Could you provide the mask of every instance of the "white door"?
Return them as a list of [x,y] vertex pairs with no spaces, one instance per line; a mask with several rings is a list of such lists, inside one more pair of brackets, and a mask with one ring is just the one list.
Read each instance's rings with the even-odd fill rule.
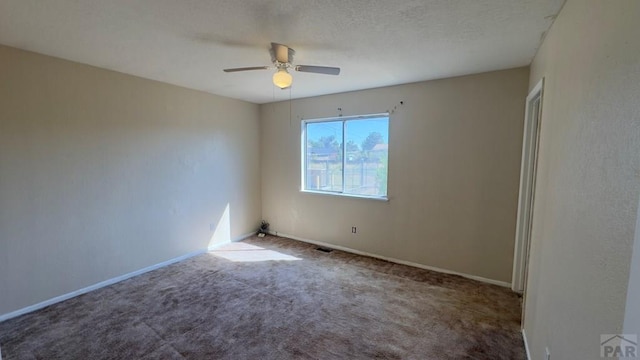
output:
[[542,79],[527,96],[526,103],[521,168],[519,194],[517,220],[515,241],[514,262],[512,281],[512,289],[517,292],[523,292],[525,288],[527,269],[529,257],[530,240],[534,200],[540,123],[544,79]]

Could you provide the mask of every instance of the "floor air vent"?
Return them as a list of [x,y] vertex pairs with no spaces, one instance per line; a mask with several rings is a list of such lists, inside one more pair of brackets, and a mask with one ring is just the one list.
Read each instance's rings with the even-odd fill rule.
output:
[[323,247],[317,247],[316,250],[327,253],[329,253],[333,251],[334,250],[329,248]]

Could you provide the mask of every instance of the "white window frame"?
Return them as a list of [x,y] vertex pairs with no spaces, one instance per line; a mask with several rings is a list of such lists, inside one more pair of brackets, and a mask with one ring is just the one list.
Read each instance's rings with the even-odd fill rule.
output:
[[[301,177],[300,191],[304,193],[355,198],[369,199],[383,201],[388,201],[388,182],[387,185],[387,195],[381,196],[352,194],[336,191],[327,191],[307,190],[305,184],[306,184],[307,156],[306,125],[310,123],[325,122],[342,122],[342,161],[343,165],[342,178],[343,190],[344,192],[346,159],[345,142],[345,127],[347,121],[358,120],[362,120],[385,117],[388,119],[389,123],[388,133],[390,126],[390,112],[383,113],[349,116],[343,116],[302,120],[301,123]],[[389,174],[387,169],[387,179]]]

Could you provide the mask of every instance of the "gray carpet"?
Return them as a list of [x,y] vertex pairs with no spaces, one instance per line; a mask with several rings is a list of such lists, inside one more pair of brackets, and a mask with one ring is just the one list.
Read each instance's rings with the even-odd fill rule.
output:
[[315,246],[283,238],[269,236],[263,239],[253,237],[215,252],[198,256],[4,322],[0,324],[0,343],[4,359],[490,359],[525,359],[520,331],[520,303],[518,297],[508,289],[460,278],[338,251],[327,253],[316,250]]

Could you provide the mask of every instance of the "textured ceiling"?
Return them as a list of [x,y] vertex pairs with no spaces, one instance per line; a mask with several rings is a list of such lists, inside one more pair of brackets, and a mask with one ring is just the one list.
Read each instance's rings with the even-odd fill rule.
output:
[[270,70],[225,74],[222,68],[270,65],[269,43],[273,41],[289,45],[296,50],[295,64],[341,66],[341,76],[295,73],[291,96],[297,98],[412,82],[529,65],[544,32],[548,29],[565,0],[395,0],[391,1],[353,0],[217,0],[0,0],[0,43],[19,48],[225,96],[260,103],[289,99],[290,91],[273,88]]

